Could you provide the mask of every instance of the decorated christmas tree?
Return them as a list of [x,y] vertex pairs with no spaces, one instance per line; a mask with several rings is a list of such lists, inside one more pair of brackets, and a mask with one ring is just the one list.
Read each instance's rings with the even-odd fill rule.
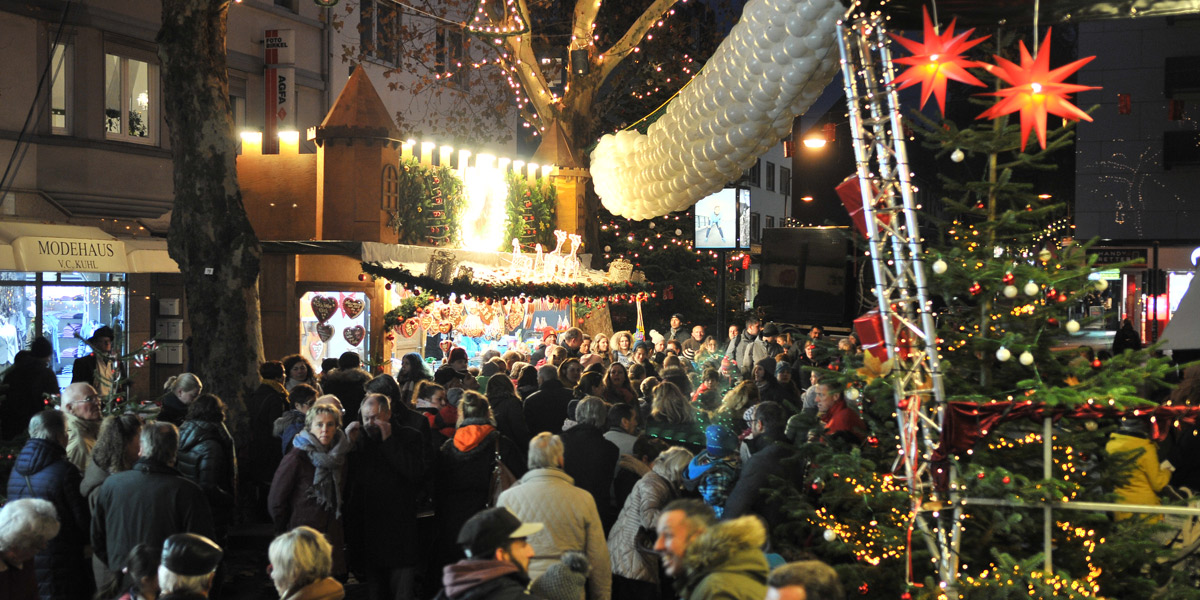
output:
[[[878,347],[838,359],[824,376],[860,408],[872,432],[862,445],[798,443],[798,459],[809,464],[805,481],[780,484],[774,493],[792,518],[772,535],[784,555],[809,552],[836,565],[847,588],[866,598],[1200,597],[1189,572],[1164,544],[1173,525],[1153,514],[1117,520],[1101,509],[1080,510],[1080,502],[1118,503],[1116,491],[1131,474],[1140,453],[1107,453],[1109,435],[1123,425],[1142,422],[1151,438],[1194,418],[1190,408],[1157,405],[1172,367],[1146,350],[1099,359],[1081,357],[1079,331],[1089,323],[1069,310],[1105,284],[1092,278],[1087,246],[1062,234],[1063,207],[1040,200],[1030,175],[1053,168],[1055,153],[1071,148],[1073,126],[1046,129],[1046,111],[1074,120],[1091,118],[1070,103],[1070,94],[1087,88],[1062,82],[1088,59],[1051,69],[1049,33],[1032,52],[1010,35],[996,36],[969,58],[964,54],[981,41],[947,27],[941,34],[927,21],[924,43],[897,39],[913,56],[895,62],[913,67],[895,80],[903,86],[921,84],[924,99],[945,97],[946,77],[992,88],[980,97],[979,120],[965,128],[948,119],[913,112],[903,120],[922,143],[908,147],[935,160],[940,178],[926,193],[939,201],[943,223],[922,214],[927,285],[936,321],[936,347],[945,399],[940,430],[928,444],[908,445],[901,427],[918,395],[895,401],[893,383],[907,374]],[[920,462],[931,476],[910,492],[900,448],[921,448]],[[923,340],[899,335],[894,355],[922,349]],[[936,558],[950,554],[951,576],[940,581]],[[793,424],[800,432],[815,423]]]

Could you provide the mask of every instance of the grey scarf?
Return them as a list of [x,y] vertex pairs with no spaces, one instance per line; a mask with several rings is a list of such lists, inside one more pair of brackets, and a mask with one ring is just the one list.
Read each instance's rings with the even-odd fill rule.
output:
[[341,517],[343,481],[343,468],[347,454],[351,448],[348,436],[342,431],[338,429],[331,448],[326,450],[309,431],[303,431],[293,439],[293,445],[307,453],[315,468],[313,484],[308,493],[309,497],[314,498],[321,507],[335,512],[337,518]]

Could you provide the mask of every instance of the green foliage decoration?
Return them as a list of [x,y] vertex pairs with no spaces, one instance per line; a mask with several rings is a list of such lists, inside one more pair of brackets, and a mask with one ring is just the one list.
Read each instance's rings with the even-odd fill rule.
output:
[[465,203],[463,183],[449,167],[421,165],[416,159],[401,159],[398,181],[399,200],[398,207],[391,215],[390,225],[397,233],[401,244],[444,246],[451,245],[461,239],[461,232],[458,226]]
[[451,293],[467,298],[503,300],[515,299],[519,297],[567,299],[572,298],[613,298],[628,297],[641,293],[650,294],[649,284],[628,282],[620,283],[582,284],[536,283],[520,281],[494,282],[477,282],[462,276],[448,283],[423,275],[416,275],[402,267],[386,267],[376,263],[362,262],[362,272],[373,278],[381,278],[407,288],[447,298]]
[[432,294],[427,291],[417,294],[412,295],[402,300],[400,305],[387,312],[384,317],[384,324],[386,330],[400,325],[410,318],[414,316],[422,309],[435,301]]
[[556,224],[555,211],[557,193],[555,188],[548,178],[537,177],[531,186],[528,178],[515,171],[508,171],[505,177],[508,188],[508,195],[506,201],[506,244],[516,237],[524,247],[529,248],[540,242],[544,247],[553,247],[556,242],[553,233]]

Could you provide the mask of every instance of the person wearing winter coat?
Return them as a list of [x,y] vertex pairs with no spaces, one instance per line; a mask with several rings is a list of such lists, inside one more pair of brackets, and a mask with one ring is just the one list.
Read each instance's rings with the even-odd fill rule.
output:
[[590,492],[605,526],[611,524],[616,516],[611,503],[611,491],[620,453],[616,445],[604,437],[607,421],[608,406],[597,396],[590,396],[580,401],[576,410],[577,425],[563,432],[560,436],[564,445],[564,471],[574,479],[576,486]]
[[[1113,432],[1106,446],[1106,453],[1110,455],[1125,454],[1136,457],[1136,461],[1125,482],[1114,491],[1118,497],[1116,502],[1124,504],[1161,505],[1161,500],[1158,494],[1168,483],[1174,468],[1169,461],[1160,461],[1155,442],[1151,438],[1149,423],[1143,419],[1132,417],[1126,417],[1122,421],[1117,431]],[[1116,521],[1131,518],[1132,513],[1119,512],[1113,514]],[[1139,515],[1145,518],[1161,520],[1163,516]]]
[[4,401],[0,403],[0,439],[11,439],[23,433],[32,417],[46,408],[46,395],[57,395],[60,390],[57,379],[50,365],[54,355],[52,343],[41,336],[31,342],[31,350],[18,352],[14,358],[14,362],[5,375],[3,382],[7,388]]
[[203,394],[189,406],[188,418],[180,429],[179,449],[176,466],[182,475],[200,486],[208,499],[213,514],[216,533],[214,540],[219,544],[223,543],[236,510],[236,495],[237,465],[235,444],[225,424],[226,408],[224,402],[213,394]]
[[567,406],[573,398],[572,390],[565,387],[558,375],[556,367],[547,365],[537,369],[538,391],[526,397],[523,407],[524,416],[531,435],[546,432],[557,434],[562,432],[563,422],[567,415]]
[[83,548],[88,544],[90,516],[86,500],[80,492],[81,476],[77,468],[66,459],[66,425],[63,413],[48,409],[34,415],[28,423],[29,439],[19,453],[8,481],[7,496],[9,501],[25,498],[36,498],[49,501],[55,506],[60,526],[59,532],[34,559],[40,600],[70,600],[87,597],[94,592],[92,577],[81,576],[89,571]]
[[660,596],[658,555],[653,551],[654,531],[662,508],[678,496],[684,472],[693,455],[685,448],[674,446],[665,451],[655,460],[651,469],[634,486],[608,535],[608,546],[613,575],[613,597],[625,600],[657,600]]
[[293,447],[281,462],[272,479],[267,504],[277,534],[305,524],[323,533],[333,546],[333,573],[340,576],[348,572],[344,553],[343,498],[345,487],[346,459],[351,447],[350,439],[341,429],[341,413],[334,405],[317,403],[307,412],[306,429],[293,439]]
[[830,383],[817,383],[815,394],[820,419],[824,424],[822,439],[827,440],[838,439],[851,444],[859,444],[866,438],[867,428],[865,423],[855,410],[847,405],[841,392],[836,390]]
[[522,468],[525,463],[523,449],[528,446],[528,441],[532,437],[525,419],[523,402],[517,395],[512,381],[505,373],[498,373],[489,378],[487,386],[487,398],[496,426],[500,432],[517,446],[519,457],[518,461]]
[[753,363],[750,358],[750,349],[758,339],[760,331],[760,320],[756,317],[751,317],[746,320],[744,329],[736,336],[731,339],[727,345],[723,367],[727,372],[729,368],[725,363],[732,363],[736,373],[740,375],[742,379],[748,379]]
[[404,355],[401,359],[399,370],[395,377],[401,394],[406,399],[411,398],[416,385],[419,381],[433,380],[429,368],[418,353],[411,352]]
[[534,579],[546,572],[557,557],[570,550],[583,551],[592,567],[588,580],[588,597],[593,600],[609,600],[611,596],[611,567],[603,527],[595,503],[590,494],[574,485],[574,481],[563,469],[564,448],[560,437],[544,432],[531,439],[528,454],[528,472],[520,479],[520,483],[503,492],[499,497],[498,506],[509,508],[519,519],[543,523],[546,529],[530,536],[529,541],[535,552],[535,558],[530,562],[529,573]]
[[178,430],[171,423],[150,423],[143,427],[140,436],[140,457],[132,469],[109,476],[95,493],[91,526],[91,542],[95,556],[107,564],[110,573],[119,573],[130,550],[140,542],[160,546],[166,538],[175,533],[190,532],[212,538],[214,534],[213,517],[204,493],[198,485],[183,477],[175,468],[178,446]]
[[324,375],[320,383],[323,393],[337,395],[348,415],[358,415],[359,407],[365,395],[364,385],[371,379],[371,375],[361,368],[361,359],[356,352],[348,351],[338,357],[338,368]]
[[[780,333],[778,326],[774,323],[769,323],[763,327],[760,337],[749,347],[747,358],[749,362],[743,363],[745,367],[751,369],[761,361],[766,358],[773,358],[785,351],[776,341]],[[774,373],[772,369],[772,377]]]
[[524,453],[497,426],[487,400],[475,392],[466,392],[459,403],[459,421],[453,437],[444,443],[438,454],[435,469],[435,501],[439,530],[441,564],[448,564],[460,556],[460,548],[454,541],[458,533],[470,517],[488,506],[492,473],[495,466],[497,451],[501,461],[518,478],[525,474]]
[[100,430],[80,486],[81,494],[90,502],[93,494],[110,475],[131,469],[138,459],[140,450],[140,434],[144,423],[139,416],[132,414],[112,415],[103,419]]
[[55,508],[51,502],[42,499],[25,498],[9,502],[0,508],[0,598],[27,599],[37,598],[39,594],[35,563],[36,556],[58,533],[60,528]]
[[515,383],[517,393],[523,400],[527,400],[532,394],[538,392],[538,369],[530,364],[521,362],[517,364],[516,370]]
[[465,523],[454,539],[467,558],[444,567],[441,590],[434,600],[537,600],[538,598],[527,591],[530,583],[529,568],[535,549],[526,539],[545,530],[542,523],[523,521],[506,508],[498,507],[479,511]]
[[284,385],[285,373],[282,363],[278,361],[268,361],[260,365],[259,372],[262,382],[246,401],[249,418],[250,439],[244,478],[248,485],[248,490],[256,500],[258,510],[261,511],[270,481],[285,453],[272,436],[275,422],[288,411],[291,406]]
[[61,408],[67,419],[68,441],[66,448],[68,459],[82,472],[86,470],[90,456],[98,435],[101,423],[101,399],[95,388],[86,383],[73,383],[64,390],[61,399]]
[[765,402],[756,405],[753,420],[750,425],[756,449],[748,460],[744,461],[736,482],[728,496],[722,518],[727,520],[748,515],[757,515],[765,520],[768,533],[787,518],[778,502],[768,502],[768,490],[772,489],[771,477],[779,477],[798,484],[803,475],[803,467],[800,461],[794,460],[795,448],[783,442],[788,416],[785,407],[774,402]]
[[203,393],[203,385],[198,377],[190,373],[183,373],[179,375],[170,377],[164,385],[165,394],[159,399],[161,408],[155,420],[163,422],[169,422],[181,427],[187,415],[189,405]]
[[637,394],[634,390],[629,380],[627,368],[620,363],[615,362],[610,364],[604,376],[601,396],[610,404],[617,404],[621,403],[635,405],[637,400]]
[[281,600],[341,600],[345,596],[342,584],[332,577],[332,547],[324,535],[311,527],[301,526],[280,535],[273,540],[268,549],[268,555],[271,579]]
[[689,464],[684,477],[683,487],[691,492],[698,493],[712,509],[718,519],[723,515],[727,499],[738,477],[740,465],[737,449],[737,436],[730,430],[720,425],[710,425],[705,429],[706,443],[705,450],[696,455]]
[[299,354],[295,354],[284,357],[281,361],[286,375],[284,384],[287,391],[290,392],[298,385],[308,385],[316,389],[320,394],[321,387],[317,380],[316,375],[312,366],[305,357]]
[[696,499],[674,500],[662,510],[658,519],[655,549],[660,554],[665,574],[674,578],[675,589],[682,600],[762,600],[767,593],[766,583],[769,572],[767,559],[761,549],[766,541],[766,532],[760,520],[753,516],[717,523],[709,507]]
[[304,429],[304,422],[306,414],[316,400],[319,395],[318,390],[306,384],[300,384],[289,390],[289,401],[291,405],[291,409],[283,413],[274,423],[272,427],[272,435],[280,439],[281,447],[281,455],[285,455],[292,446],[292,441],[297,434]]
[[379,393],[369,393],[362,402],[359,417],[345,429],[352,445],[347,461],[349,482],[346,495],[345,526],[348,553],[352,570],[367,581],[371,597],[377,600],[413,597],[419,555],[417,518],[419,493],[425,478],[424,448],[425,440],[418,429],[393,421],[390,397]]
[[757,388],[760,401],[765,402],[769,401],[784,404],[790,403],[794,405],[800,403],[800,398],[792,394],[793,388],[785,388],[776,378],[777,363],[773,358],[768,357],[760,360],[755,364],[752,373],[753,380]]

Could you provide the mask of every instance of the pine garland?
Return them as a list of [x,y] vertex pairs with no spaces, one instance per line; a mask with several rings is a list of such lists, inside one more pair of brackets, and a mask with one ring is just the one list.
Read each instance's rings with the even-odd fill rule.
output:
[[399,191],[399,206],[391,215],[390,225],[399,234],[399,243],[441,246],[446,246],[460,239],[459,223],[465,202],[462,182],[448,166],[433,167],[420,164],[417,160],[409,158],[401,161],[398,181]]
[[651,288],[648,284],[631,282],[596,284],[533,283],[518,281],[498,283],[480,283],[461,277],[447,283],[422,275],[416,275],[402,267],[385,267],[377,263],[362,262],[362,271],[374,279],[381,278],[409,289],[420,289],[422,294],[430,293],[445,297],[452,293],[465,297],[499,300],[513,299],[518,297],[563,299],[572,298],[605,298],[618,299],[649,293]]
[[409,297],[404,299],[399,306],[387,312],[384,317],[384,323],[386,330],[398,326],[417,314],[420,310],[433,303],[434,299],[432,295],[427,291]]
[[556,189],[547,178],[537,177],[534,184],[530,185],[526,177],[517,172],[509,171],[505,177],[509,189],[506,204],[506,224],[507,228],[505,240],[519,239],[523,246],[530,247],[538,242],[548,247],[555,244],[552,226],[555,222]]

